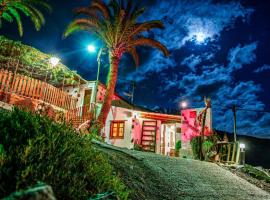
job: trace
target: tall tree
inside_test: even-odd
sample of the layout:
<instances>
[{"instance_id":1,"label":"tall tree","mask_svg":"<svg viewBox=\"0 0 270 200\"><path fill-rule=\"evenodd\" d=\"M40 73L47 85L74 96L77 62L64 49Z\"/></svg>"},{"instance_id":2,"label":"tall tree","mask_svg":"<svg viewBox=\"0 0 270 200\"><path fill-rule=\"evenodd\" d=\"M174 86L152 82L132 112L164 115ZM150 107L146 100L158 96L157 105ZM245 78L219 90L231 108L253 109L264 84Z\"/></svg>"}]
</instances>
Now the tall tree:
<instances>
[{"instance_id":1,"label":"tall tree","mask_svg":"<svg viewBox=\"0 0 270 200\"><path fill-rule=\"evenodd\" d=\"M102 128L104 127L111 105L117 80L119 63L124 53L128 53L131 54L137 66L139 65L139 57L137 51L137 46L150 46L158 49L163 52L165 56L170 55L166 47L158 41L153 39L144 37L142 33L150 30L154 28L163 29L164 27L162 22L158 20L155 20L139 23L137 18L145 12L145 8L133 5L131 0L123 1L125 0L110 0L108 4L105 3L101 0L93 0L89 7L83 7L75 9L77 16L83 16L81 17L76 17L67 28L64 34L64 38L75 32L80 31L87 31L95 35L103 41L104 45L108 50L110 65L107 88L102 106L101 111L98 117L98 121Z\"/></svg>"},{"instance_id":2,"label":"tall tree","mask_svg":"<svg viewBox=\"0 0 270 200\"><path fill-rule=\"evenodd\" d=\"M40 10L37 8L41 8L45 9L50 12L51 11L51 7L50 6L46 1L47 0L0 0L0 29L2 25L2 20L5 20L9 22L13 22L14 18L17 23L20 36L24 35L23 34L23 27L20 13L22 13L28 17L30 17L34 25L36 30L39 31L42 25L44 25L45 21L44 16Z\"/></svg>"}]
</instances>

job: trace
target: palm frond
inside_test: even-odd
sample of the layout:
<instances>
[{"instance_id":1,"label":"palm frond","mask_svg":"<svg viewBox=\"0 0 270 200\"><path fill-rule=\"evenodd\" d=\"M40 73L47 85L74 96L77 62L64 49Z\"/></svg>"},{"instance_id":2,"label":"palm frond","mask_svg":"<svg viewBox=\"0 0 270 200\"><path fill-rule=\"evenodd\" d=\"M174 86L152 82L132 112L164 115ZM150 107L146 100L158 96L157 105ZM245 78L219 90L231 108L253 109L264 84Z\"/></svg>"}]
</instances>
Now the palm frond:
<instances>
[{"instance_id":1,"label":"palm frond","mask_svg":"<svg viewBox=\"0 0 270 200\"><path fill-rule=\"evenodd\" d=\"M10 14L14 17L17 23L19 34L21 37L23 34L23 28L20 15L17 11L17 10L11 7L8 9L8 10Z\"/></svg>"},{"instance_id":2,"label":"palm frond","mask_svg":"<svg viewBox=\"0 0 270 200\"><path fill-rule=\"evenodd\" d=\"M4 19L9 22L13 22L13 18L12 17L9 13L5 12L5 14L4 12L2 16L3 18Z\"/></svg>"},{"instance_id":3,"label":"palm frond","mask_svg":"<svg viewBox=\"0 0 270 200\"><path fill-rule=\"evenodd\" d=\"M79 29L80 31L80 25L84 30L86 26L87 27L89 28L87 29L97 29L99 25L98 24L97 20L91 19L79 18L81 19L76 19L71 23L70 23L64 33L64 37L67 37L74 32L78 31Z\"/></svg>"},{"instance_id":4,"label":"palm frond","mask_svg":"<svg viewBox=\"0 0 270 200\"><path fill-rule=\"evenodd\" d=\"M145 8L144 7L140 8L139 7L135 8L135 9L132 13L130 19L132 21L134 21L141 15L145 12Z\"/></svg>"},{"instance_id":5,"label":"palm frond","mask_svg":"<svg viewBox=\"0 0 270 200\"><path fill-rule=\"evenodd\" d=\"M44 15L42 13L38 8L45 9L48 11L51 11L51 6L45 1L47 0L6 0L5 3L4 7L2 8L4 12L2 14L3 19L4 19L11 22L11 18L13 17L15 18L18 25L18 30L21 37L23 33L23 28L20 13L24 14L28 17L30 17L37 31L40 30L42 25L44 25L45 21Z\"/></svg>"},{"instance_id":6,"label":"palm frond","mask_svg":"<svg viewBox=\"0 0 270 200\"><path fill-rule=\"evenodd\" d=\"M137 52L136 47L131 47L127 52L131 55L134 61L136 66L138 67L139 65L139 56Z\"/></svg>"},{"instance_id":7,"label":"palm frond","mask_svg":"<svg viewBox=\"0 0 270 200\"><path fill-rule=\"evenodd\" d=\"M43 9L44 9L49 12L53 11L52 10L52 7L45 1L47 0L27 0L23 2L28 3L26 4L36 6Z\"/></svg>"},{"instance_id":8,"label":"palm frond","mask_svg":"<svg viewBox=\"0 0 270 200\"><path fill-rule=\"evenodd\" d=\"M74 12L76 16L79 15L83 14L88 16L89 17L93 17L97 18L97 15L96 10L85 7L82 7L74 9Z\"/></svg>"},{"instance_id":9,"label":"palm frond","mask_svg":"<svg viewBox=\"0 0 270 200\"><path fill-rule=\"evenodd\" d=\"M109 19L110 18L110 14L109 9L106 5L107 4L105 4L100 0L94 0L90 7L90 8L94 8L99 10L103 15L105 19Z\"/></svg>"},{"instance_id":10,"label":"palm frond","mask_svg":"<svg viewBox=\"0 0 270 200\"><path fill-rule=\"evenodd\" d=\"M142 32L151 30L152 29L156 28L160 29L164 29L164 27L163 23L159 20L152 20L154 21L150 21L138 24L135 25L135 29L134 30L131 34L132 35L136 35Z\"/></svg>"},{"instance_id":11,"label":"palm frond","mask_svg":"<svg viewBox=\"0 0 270 200\"><path fill-rule=\"evenodd\" d=\"M140 39L133 40L131 43L130 47L143 46L148 46L159 49L159 50L163 52L164 55L168 57L170 55L168 49L161 43L155 40L148 38L138 38Z\"/></svg>"}]
</instances>

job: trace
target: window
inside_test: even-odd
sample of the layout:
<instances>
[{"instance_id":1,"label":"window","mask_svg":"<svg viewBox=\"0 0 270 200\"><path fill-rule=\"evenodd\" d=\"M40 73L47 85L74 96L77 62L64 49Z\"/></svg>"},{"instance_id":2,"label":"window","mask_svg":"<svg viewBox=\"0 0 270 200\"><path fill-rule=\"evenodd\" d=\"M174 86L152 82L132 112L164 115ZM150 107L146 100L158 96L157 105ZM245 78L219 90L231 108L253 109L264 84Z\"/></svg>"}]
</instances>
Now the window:
<instances>
[{"instance_id":1,"label":"window","mask_svg":"<svg viewBox=\"0 0 270 200\"><path fill-rule=\"evenodd\" d=\"M110 138L113 139L124 139L124 130L125 126L124 128L125 122L123 121L112 121L111 123Z\"/></svg>"}]
</instances>

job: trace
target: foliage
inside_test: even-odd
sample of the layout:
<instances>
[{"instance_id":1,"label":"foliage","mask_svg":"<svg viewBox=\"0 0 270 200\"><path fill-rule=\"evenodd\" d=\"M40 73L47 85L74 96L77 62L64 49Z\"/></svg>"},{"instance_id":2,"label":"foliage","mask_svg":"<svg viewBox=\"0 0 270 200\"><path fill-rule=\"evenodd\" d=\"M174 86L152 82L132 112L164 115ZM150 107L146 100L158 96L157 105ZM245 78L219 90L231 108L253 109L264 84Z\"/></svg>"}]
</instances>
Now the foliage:
<instances>
[{"instance_id":1,"label":"foliage","mask_svg":"<svg viewBox=\"0 0 270 200\"><path fill-rule=\"evenodd\" d=\"M131 0L128 1L127 5L122 1L112 1L107 5L102 1L95 0L87 7L77 8L75 11L76 15L82 15L87 16L81 18L75 19L68 27L64 34L65 38L66 37L75 32L80 31L86 31L90 32L94 34L98 37L104 42L106 46L113 55L113 57L117 57L120 59L123 53L130 53L133 57L137 65L139 64L138 55L136 49L139 46L149 46L154 47L160 50L168 57L169 53L167 49L164 45L157 41L149 38L145 38L142 33L146 31L149 31L154 28L163 29L164 27L162 22L158 20L149 21L141 23L137 22L139 17L144 13L145 9L138 6L133 6Z\"/></svg>"},{"instance_id":2,"label":"foliage","mask_svg":"<svg viewBox=\"0 0 270 200\"><path fill-rule=\"evenodd\" d=\"M202 159L209 160L215 153L216 155L217 150L216 147L216 143L220 140L219 136L215 133L211 135L206 137L203 142L202 145L202 150L203 156L204 158ZM191 141L192 150L194 158L196 159L200 159L200 140L202 137L198 136L200 137L194 137Z\"/></svg>"},{"instance_id":3,"label":"foliage","mask_svg":"<svg viewBox=\"0 0 270 200\"><path fill-rule=\"evenodd\" d=\"M115 191L120 199L127 199L128 193L124 186L116 176L112 175L112 169L106 157L93 147L89 138L78 136L74 130L64 124L59 124L52 121L48 118L35 114L29 113L15 108L12 112L0 110L0 140L3 146L4 152L4 157L0 163L0 199L17 190L25 189L36 184L39 181L43 182L52 186L55 194L58 199L86 199L95 194L105 192L111 190Z\"/></svg>"},{"instance_id":4,"label":"foliage","mask_svg":"<svg viewBox=\"0 0 270 200\"><path fill-rule=\"evenodd\" d=\"M192 152L193 154L194 159L200 159L200 137L193 137L191 141Z\"/></svg>"},{"instance_id":5,"label":"foliage","mask_svg":"<svg viewBox=\"0 0 270 200\"><path fill-rule=\"evenodd\" d=\"M270 183L270 177L267 173L262 170L260 170L250 165L248 165L246 164L243 169L243 171L251 176L260 180L264 180L265 182Z\"/></svg>"},{"instance_id":6,"label":"foliage","mask_svg":"<svg viewBox=\"0 0 270 200\"><path fill-rule=\"evenodd\" d=\"M28 76L43 80L44 80L47 72L48 74L47 82L48 82L54 85L61 85L65 79L65 84L69 84L73 85L78 83L78 76L75 71L70 71L66 66L60 63L56 67L52 68L48 60L54 55L49 55L41 52L33 47L25 45L18 41L14 41L7 38L3 36L0 36L0 64L6 69L11 71L15 71L15 68L18 64L18 73Z\"/></svg>"},{"instance_id":7,"label":"foliage","mask_svg":"<svg viewBox=\"0 0 270 200\"><path fill-rule=\"evenodd\" d=\"M206 154L209 153L214 144L210 141L206 140L207 141L204 141L202 146L203 148L203 150Z\"/></svg>"},{"instance_id":8,"label":"foliage","mask_svg":"<svg viewBox=\"0 0 270 200\"><path fill-rule=\"evenodd\" d=\"M137 151L144 151L144 150L141 144L136 144L135 142L133 149Z\"/></svg>"},{"instance_id":9,"label":"foliage","mask_svg":"<svg viewBox=\"0 0 270 200\"><path fill-rule=\"evenodd\" d=\"M88 7L77 8L75 11L76 16L82 15L82 17L77 18L72 21L64 33L64 38L75 32L80 31L87 31L95 35L103 41L104 45L109 52L110 66L108 77L108 84L100 114L98 117L98 121L104 126L107 117L109 113L117 79L119 63L124 53L129 53L133 58L137 66L139 65L139 56L137 50L137 46L150 46L162 51L165 56L169 55L167 48L160 42L150 38L146 38L144 32L149 31L155 28L162 29L164 28L163 23L158 20L154 20L141 23L138 22L138 18L144 13L145 9L138 6L133 5L134 1L130 0L126 2L123 0L110 0L108 4L101 0L93 0Z\"/></svg>"},{"instance_id":10,"label":"foliage","mask_svg":"<svg viewBox=\"0 0 270 200\"><path fill-rule=\"evenodd\" d=\"M26 16L30 18L34 25L36 30L38 31L40 30L42 25L44 25L45 21L44 16L40 10L38 8L46 9L47 11L51 11L51 7L50 6L46 1L42 0L15 0L17 1L11 0L0 0L0 29L2 25L2 20L4 20L10 22L16 21L18 26L18 30L21 37L23 34L23 27L20 13L22 13Z\"/></svg>"},{"instance_id":11,"label":"foliage","mask_svg":"<svg viewBox=\"0 0 270 200\"><path fill-rule=\"evenodd\" d=\"M182 146L181 145L181 140L179 140L176 142L175 149L177 151L179 151L180 150Z\"/></svg>"}]
</instances>

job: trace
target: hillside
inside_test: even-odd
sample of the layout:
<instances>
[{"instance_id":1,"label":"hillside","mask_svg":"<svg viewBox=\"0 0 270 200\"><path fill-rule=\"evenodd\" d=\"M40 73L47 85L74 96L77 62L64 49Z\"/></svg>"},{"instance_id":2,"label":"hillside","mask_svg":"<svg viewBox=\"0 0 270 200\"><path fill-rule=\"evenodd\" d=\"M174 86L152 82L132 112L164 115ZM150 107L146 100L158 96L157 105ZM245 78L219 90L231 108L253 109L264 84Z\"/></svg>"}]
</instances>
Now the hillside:
<instances>
[{"instance_id":1,"label":"hillside","mask_svg":"<svg viewBox=\"0 0 270 200\"><path fill-rule=\"evenodd\" d=\"M194 160L166 157L150 153L141 152L113 147L103 144L97 144L96 148L107 154L116 172L122 179L127 186L133 191L131 197L133 199L149 199L153 200L174 199L235 199L241 200L254 199L270 199L270 194L262 190L224 169L215 164L206 162L202 162Z\"/></svg>"}]
</instances>

